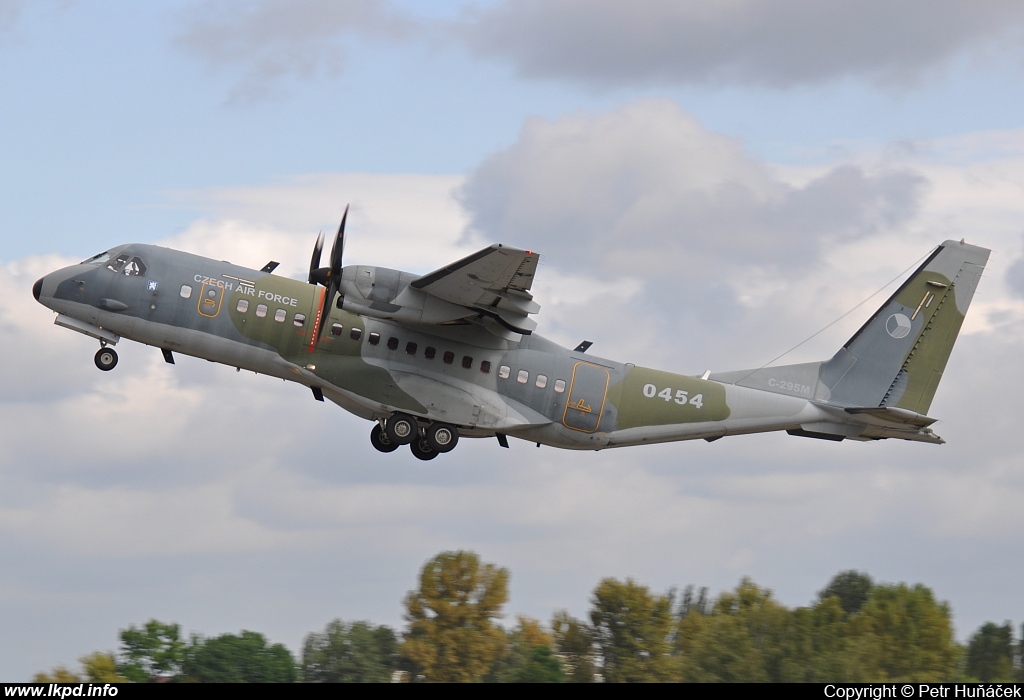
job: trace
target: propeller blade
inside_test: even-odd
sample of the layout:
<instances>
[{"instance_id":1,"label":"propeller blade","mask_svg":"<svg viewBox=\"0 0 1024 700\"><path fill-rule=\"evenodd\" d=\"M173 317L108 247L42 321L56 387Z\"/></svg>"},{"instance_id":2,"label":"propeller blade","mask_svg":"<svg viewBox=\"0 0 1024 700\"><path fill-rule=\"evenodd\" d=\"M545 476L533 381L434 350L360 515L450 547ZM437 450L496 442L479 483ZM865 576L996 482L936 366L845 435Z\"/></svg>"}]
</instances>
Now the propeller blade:
<instances>
[{"instance_id":1,"label":"propeller blade","mask_svg":"<svg viewBox=\"0 0 1024 700\"><path fill-rule=\"evenodd\" d=\"M315 284L319 282L315 275L316 270L319 268L324 239L324 235L322 231L320 231L316 242L310 264L309 270L308 283Z\"/></svg>"},{"instance_id":2,"label":"propeller blade","mask_svg":"<svg viewBox=\"0 0 1024 700\"><path fill-rule=\"evenodd\" d=\"M326 282L321 281L327 288L323 298L320 314L321 321L317 333L317 342L320 338L336 294L340 289L343 251L344 247L344 233L349 207L347 204L334 242L332 246L330 268L327 268Z\"/></svg>"}]
</instances>

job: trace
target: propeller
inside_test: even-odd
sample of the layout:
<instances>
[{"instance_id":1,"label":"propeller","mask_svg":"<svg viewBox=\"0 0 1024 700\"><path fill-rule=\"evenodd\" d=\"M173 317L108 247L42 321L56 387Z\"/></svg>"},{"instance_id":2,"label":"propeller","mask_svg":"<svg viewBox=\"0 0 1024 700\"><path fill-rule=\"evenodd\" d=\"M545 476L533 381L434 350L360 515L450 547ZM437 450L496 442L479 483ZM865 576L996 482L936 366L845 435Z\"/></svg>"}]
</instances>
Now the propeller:
<instances>
[{"instance_id":1,"label":"propeller","mask_svg":"<svg viewBox=\"0 0 1024 700\"><path fill-rule=\"evenodd\" d=\"M347 204L330 253L330 265L326 267L319 267L324 239L322 231L318 236L311 260L308 279L310 283L323 285L328 289L324 295L319 317L319 326L316 339L319 340L335 294L339 291L341 278L341 265L344 247L344 233L349 206Z\"/></svg>"}]
</instances>

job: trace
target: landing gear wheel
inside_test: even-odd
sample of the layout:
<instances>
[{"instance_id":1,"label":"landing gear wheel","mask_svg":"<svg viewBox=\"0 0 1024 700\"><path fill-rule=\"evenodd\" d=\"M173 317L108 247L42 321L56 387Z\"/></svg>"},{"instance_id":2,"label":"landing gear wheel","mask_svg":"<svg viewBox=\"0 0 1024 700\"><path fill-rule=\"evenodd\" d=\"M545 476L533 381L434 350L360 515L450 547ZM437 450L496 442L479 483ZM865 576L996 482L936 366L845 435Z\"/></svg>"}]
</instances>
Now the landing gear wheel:
<instances>
[{"instance_id":1,"label":"landing gear wheel","mask_svg":"<svg viewBox=\"0 0 1024 700\"><path fill-rule=\"evenodd\" d=\"M410 443L410 448L414 456L421 460L427 461L435 458L438 454L438 452L432 449L430 445L426 439L417 439Z\"/></svg>"},{"instance_id":2,"label":"landing gear wheel","mask_svg":"<svg viewBox=\"0 0 1024 700\"><path fill-rule=\"evenodd\" d=\"M454 449L458 443L459 437L457 429L453 426L442 423L434 423L427 429L425 438L429 445L438 453L447 453Z\"/></svg>"},{"instance_id":3,"label":"landing gear wheel","mask_svg":"<svg viewBox=\"0 0 1024 700\"><path fill-rule=\"evenodd\" d=\"M389 441L398 445L409 444L419 437L418 433L419 429L417 422L414 418L406 414L397 413L387 420L385 430L387 437Z\"/></svg>"},{"instance_id":4,"label":"landing gear wheel","mask_svg":"<svg viewBox=\"0 0 1024 700\"><path fill-rule=\"evenodd\" d=\"M118 355L112 348L106 347L101 347L94 357L94 361L97 368L103 371L110 371L117 365L118 359Z\"/></svg>"},{"instance_id":5,"label":"landing gear wheel","mask_svg":"<svg viewBox=\"0 0 1024 700\"><path fill-rule=\"evenodd\" d=\"M388 453L398 449L399 445L390 441L385 433L378 423L371 431L370 436L370 441L374 448L383 453Z\"/></svg>"}]
</instances>

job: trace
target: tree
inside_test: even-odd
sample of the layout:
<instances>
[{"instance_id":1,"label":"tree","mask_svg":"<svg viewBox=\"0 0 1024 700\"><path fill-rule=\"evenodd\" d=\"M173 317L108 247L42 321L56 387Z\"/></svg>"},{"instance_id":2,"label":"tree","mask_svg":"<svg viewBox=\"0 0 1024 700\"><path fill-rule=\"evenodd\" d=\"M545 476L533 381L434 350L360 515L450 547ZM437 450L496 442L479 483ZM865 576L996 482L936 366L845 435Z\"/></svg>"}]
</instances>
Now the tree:
<instances>
[{"instance_id":1,"label":"tree","mask_svg":"<svg viewBox=\"0 0 1024 700\"><path fill-rule=\"evenodd\" d=\"M1015 680L1013 665L1014 649L1012 629L1009 621L1000 627L988 621L972 636L967 649L967 673L971 678L981 682L1011 682Z\"/></svg>"},{"instance_id":2,"label":"tree","mask_svg":"<svg viewBox=\"0 0 1024 700\"><path fill-rule=\"evenodd\" d=\"M180 674L186 646L180 637L180 626L176 624L164 624L152 618L142 629L132 626L120 633L121 642L120 659L117 668L119 674L134 682L147 682L157 676L172 676Z\"/></svg>"},{"instance_id":3,"label":"tree","mask_svg":"<svg viewBox=\"0 0 1024 700\"><path fill-rule=\"evenodd\" d=\"M94 683L125 683L129 680L117 672L117 664L115 656L110 653L94 652L80 659L87 681Z\"/></svg>"},{"instance_id":4,"label":"tree","mask_svg":"<svg viewBox=\"0 0 1024 700\"><path fill-rule=\"evenodd\" d=\"M64 666L57 666L49 672L37 672L33 677L32 683L78 683L83 680L80 676Z\"/></svg>"},{"instance_id":5,"label":"tree","mask_svg":"<svg viewBox=\"0 0 1024 700\"><path fill-rule=\"evenodd\" d=\"M425 680L435 682L461 682L482 680L505 649L506 641L504 633L494 624L507 600L508 570L489 564L481 564L476 554L464 551L442 553L426 563L420 575L420 589L408 594L405 600L407 628L400 650L401 655L410 661Z\"/></svg>"},{"instance_id":6,"label":"tree","mask_svg":"<svg viewBox=\"0 0 1024 700\"><path fill-rule=\"evenodd\" d=\"M517 619L517 625L507 636L506 653L498 661L487 678L487 681L521 683L558 683L564 680L561 663L552 652L554 641L550 634L543 630L539 622L531 618L519 615Z\"/></svg>"},{"instance_id":7,"label":"tree","mask_svg":"<svg viewBox=\"0 0 1024 700\"><path fill-rule=\"evenodd\" d=\"M199 682L242 683L290 683L296 681L298 675L295 662L290 652L281 644L267 645L267 641L262 634L243 630L240 635L227 634L207 640L195 636L183 662L182 671L187 680Z\"/></svg>"},{"instance_id":8,"label":"tree","mask_svg":"<svg viewBox=\"0 0 1024 700\"><path fill-rule=\"evenodd\" d=\"M356 682L360 683L375 682L381 683L390 682L393 672L398 668L398 642L394 631L387 626L374 627L367 622L344 623L340 620L335 620L326 626L325 632L309 634L305 640L302 662L302 677L305 682Z\"/></svg>"},{"instance_id":9,"label":"tree","mask_svg":"<svg viewBox=\"0 0 1024 700\"><path fill-rule=\"evenodd\" d=\"M565 660L565 671L568 675L567 682L588 683L595 681L596 667L594 657L594 642L592 630L583 622L570 616L566 610L555 613L552 622L552 629L555 640L555 648L560 656Z\"/></svg>"},{"instance_id":10,"label":"tree","mask_svg":"<svg viewBox=\"0 0 1024 700\"><path fill-rule=\"evenodd\" d=\"M655 596L645 587L635 583L629 578L625 583L610 578L602 581L594 591L590 616L593 626L594 639L603 662L602 674L607 682L646 682L671 680L673 673L671 637L673 629L672 596Z\"/></svg>"},{"instance_id":11,"label":"tree","mask_svg":"<svg viewBox=\"0 0 1024 700\"><path fill-rule=\"evenodd\" d=\"M858 612L868 600L874 587L874 583L870 576L864 573L853 570L847 570L836 575L823 590L818 593L819 599L824 600L829 597L835 597L839 599L841 607L847 615L852 615Z\"/></svg>"},{"instance_id":12,"label":"tree","mask_svg":"<svg viewBox=\"0 0 1024 700\"><path fill-rule=\"evenodd\" d=\"M954 640L948 604L936 602L930 589L917 583L913 588L901 584L875 586L866 604L849 620L850 661L854 664L850 680L864 682L938 682L955 680L959 650Z\"/></svg>"}]
</instances>

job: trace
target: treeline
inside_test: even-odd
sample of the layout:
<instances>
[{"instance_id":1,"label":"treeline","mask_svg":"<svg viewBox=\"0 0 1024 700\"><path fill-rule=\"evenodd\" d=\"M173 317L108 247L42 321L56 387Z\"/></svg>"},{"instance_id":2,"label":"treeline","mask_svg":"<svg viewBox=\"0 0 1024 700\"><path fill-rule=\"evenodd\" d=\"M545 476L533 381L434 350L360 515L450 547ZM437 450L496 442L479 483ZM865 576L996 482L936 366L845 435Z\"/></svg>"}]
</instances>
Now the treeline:
<instances>
[{"instance_id":1,"label":"treeline","mask_svg":"<svg viewBox=\"0 0 1024 700\"><path fill-rule=\"evenodd\" d=\"M179 625L155 621L121 631L118 653L96 652L82 658L80 673L61 667L34 676L36 682L387 682L391 680L453 682L641 682L648 681L873 682L1024 681L1019 661L1024 645L1015 640L1010 624L985 623L964 647L954 640L950 608L923 585L878 584L865 574L849 570L834 577L811 606L789 609L773 599L771 592L744 578L735 589L711 599L706 588L657 594L631 580L604 579L594 590L587 619L581 620L559 610L547 625L520 615L510 630L498 625L508 594L508 570L480 561L473 552L444 552L425 564L417 588L404 598L406 629L400 634L386 626L336 620L306 637L299 659L281 644L272 644L255 632L183 639Z\"/></svg>"}]
</instances>

